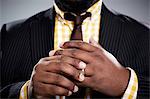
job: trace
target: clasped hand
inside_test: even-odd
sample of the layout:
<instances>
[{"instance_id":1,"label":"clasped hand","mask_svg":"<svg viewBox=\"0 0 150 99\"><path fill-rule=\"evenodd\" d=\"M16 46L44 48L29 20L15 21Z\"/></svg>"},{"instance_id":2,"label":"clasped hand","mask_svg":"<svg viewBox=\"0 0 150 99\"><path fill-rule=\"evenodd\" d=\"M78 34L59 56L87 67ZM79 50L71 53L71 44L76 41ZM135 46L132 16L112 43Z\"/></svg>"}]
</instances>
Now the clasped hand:
<instances>
[{"instance_id":1,"label":"clasped hand","mask_svg":"<svg viewBox=\"0 0 150 99\"><path fill-rule=\"evenodd\" d=\"M118 96L122 95L127 85L129 77L129 71L122 66L121 65L112 54L109 53L93 40L90 40L90 44L82 41L69 41L62 44L59 46L63 49L59 50L53 51L50 52L50 57L43 58L38 62L34 68L31 78L31 82L33 87L33 91L34 95L38 95L42 96L47 97L58 95L63 96L68 96L78 91L78 88L83 87L87 87L98 92L108 95L113 96Z\"/></svg>"}]
</instances>

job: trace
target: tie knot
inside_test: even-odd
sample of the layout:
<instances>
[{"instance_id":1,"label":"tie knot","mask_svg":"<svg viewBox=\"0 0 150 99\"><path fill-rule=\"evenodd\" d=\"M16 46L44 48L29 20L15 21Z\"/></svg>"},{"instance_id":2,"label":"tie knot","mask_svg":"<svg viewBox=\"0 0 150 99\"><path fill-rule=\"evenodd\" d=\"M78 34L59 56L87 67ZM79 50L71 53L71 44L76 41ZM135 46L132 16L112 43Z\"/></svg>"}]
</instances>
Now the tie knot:
<instances>
[{"instance_id":1,"label":"tie knot","mask_svg":"<svg viewBox=\"0 0 150 99\"><path fill-rule=\"evenodd\" d=\"M70 21L74 21L74 24L78 26L79 25L81 25L85 18L86 20L87 17L91 17L91 13L89 12L84 13L86 14L80 15L76 15L72 13L65 13L64 16L65 19Z\"/></svg>"}]
</instances>

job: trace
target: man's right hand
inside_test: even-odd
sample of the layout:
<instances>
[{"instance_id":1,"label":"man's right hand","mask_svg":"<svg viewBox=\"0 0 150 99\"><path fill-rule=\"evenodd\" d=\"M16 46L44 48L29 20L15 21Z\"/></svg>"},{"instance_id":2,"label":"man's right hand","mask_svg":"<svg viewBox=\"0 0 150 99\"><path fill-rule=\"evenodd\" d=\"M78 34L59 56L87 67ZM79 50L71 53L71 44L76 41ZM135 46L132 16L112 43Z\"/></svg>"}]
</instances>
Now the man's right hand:
<instances>
[{"instance_id":1,"label":"man's right hand","mask_svg":"<svg viewBox=\"0 0 150 99\"><path fill-rule=\"evenodd\" d=\"M76 92L78 91L78 87L69 79L68 78L74 79L75 80L80 81L79 78L79 70L80 70L86 67L85 66L84 63L79 60L71 58L72 57L62 56L52 56L50 57L42 58L35 66L32 73L31 80L31 86L33 87L32 94L35 96L42 96L47 97L59 95L60 96L68 96L72 94L72 92Z\"/></svg>"}]
</instances>

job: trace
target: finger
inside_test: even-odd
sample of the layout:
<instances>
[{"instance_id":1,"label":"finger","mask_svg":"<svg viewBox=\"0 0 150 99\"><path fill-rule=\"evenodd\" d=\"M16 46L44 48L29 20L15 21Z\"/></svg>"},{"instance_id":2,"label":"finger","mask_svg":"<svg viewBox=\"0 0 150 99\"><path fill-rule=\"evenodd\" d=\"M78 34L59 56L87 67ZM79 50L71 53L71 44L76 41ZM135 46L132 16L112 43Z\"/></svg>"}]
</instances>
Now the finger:
<instances>
[{"instance_id":1,"label":"finger","mask_svg":"<svg viewBox=\"0 0 150 99\"><path fill-rule=\"evenodd\" d=\"M64 88L69 90L73 92L77 92L78 91L78 87L71 81L65 77L59 74L48 72L44 72L41 76L40 78L42 79L39 79L39 83L40 82L47 84L53 84Z\"/></svg>"},{"instance_id":2,"label":"finger","mask_svg":"<svg viewBox=\"0 0 150 99\"><path fill-rule=\"evenodd\" d=\"M57 58L57 56L53 56L49 57L41 58L37 64L46 65L48 65L51 61L52 60L58 59Z\"/></svg>"},{"instance_id":3,"label":"finger","mask_svg":"<svg viewBox=\"0 0 150 99\"><path fill-rule=\"evenodd\" d=\"M51 57L44 57L46 58L41 58L37 64L46 65L48 65L50 61L49 62L50 58Z\"/></svg>"},{"instance_id":4,"label":"finger","mask_svg":"<svg viewBox=\"0 0 150 99\"><path fill-rule=\"evenodd\" d=\"M63 50L58 50L54 53L57 55L62 55L74 58L81 60L86 63L92 62L90 61L93 60L94 57L91 55L93 54L79 49L65 49Z\"/></svg>"},{"instance_id":5,"label":"finger","mask_svg":"<svg viewBox=\"0 0 150 99\"><path fill-rule=\"evenodd\" d=\"M84 68L84 73L85 77L90 77L94 75L95 73L94 68L95 67L89 64L88 63L85 69Z\"/></svg>"},{"instance_id":6,"label":"finger","mask_svg":"<svg viewBox=\"0 0 150 99\"><path fill-rule=\"evenodd\" d=\"M56 50L53 50L49 52L49 56L53 56L55 54Z\"/></svg>"},{"instance_id":7,"label":"finger","mask_svg":"<svg viewBox=\"0 0 150 99\"><path fill-rule=\"evenodd\" d=\"M91 44L81 41L69 41L62 43L60 46L60 47L65 49L68 48L75 48L80 49L86 51L92 52L98 49L98 48L94 46Z\"/></svg>"},{"instance_id":8,"label":"finger","mask_svg":"<svg viewBox=\"0 0 150 99\"><path fill-rule=\"evenodd\" d=\"M85 80L82 82L75 82L76 85L80 87L85 87L92 88L93 84L92 86L92 81L91 77L85 77Z\"/></svg>"},{"instance_id":9,"label":"finger","mask_svg":"<svg viewBox=\"0 0 150 99\"><path fill-rule=\"evenodd\" d=\"M45 70L44 71L56 73L60 74L64 76L72 78L76 80L80 80L79 79L78 75L79 77L79 71L75 68L67 63L63 62L58 62L55 60L50 62L52 63L44 68Z\"/></svg>"},{"instance_id":10,"label":"finger","mask_svg":"<svg viewBox=\"0 0 150 99\"><path fill-rule=\"evenodd\" d=\"M38 65L42 66L46 66L50 64L52 61L52 59L54 63L54 60L58 62L61 62L57 59L60 59L61 56L52 56L50 57L41 58L34 68L37 68Z\"/></svg>"},{"instance_id":11,"label":"finger","mask_svg":"<svg viewBox=\"0 0 150 99\"><path fill-rule=\"evenodd\" d=\"M59 62L64 62L69 64L73 66L78 69L82 69L86 68L86 64L82 61L81 60L70 57L62 55L58 55L54 54L56 55L55 58L56 59L61 61Z\"/></svg>"},{"instance_id":12,"label":"finger","mask_svg":"<svg viewBox=\"0 0 150 99\"><path fill-rule=\"evenodd\" d=\"M72 92L62 87L60 87L56 85L49 84L45 84L40 82L37 82L36 85L33 85L37 87L33 87L35 95L36 94L37 95L49 97L50 96L57 96L55 95L64 96L69 96L73 93Z\"/></svg>"},{"instance_id":13,"label":"finger","mask_svg":"<svg viewBox=\"0 0 150 99\"><path fill-rule=\"evenodd\" d=\"M59 61L61 60L56 59L49 61L49 64L45 65L45 63L44 62L40 62L34 67L34 71L39 73L44 71L47 72L51 72L55 73L62 74L65 76L67 76L75 79L78 80L78 76L79 74L78 69L75 68L67 63L63 62Z\"/></svg>"},{"instance_id":14,"label":"finger","mask_svg":"<svg viewBox=\"0 0 150 99\"><path fill-rule=\"evenodd\" d=\"M47 65L49 65L47 64L53 61L51 60L56 60L58 62L60 59L60 62L65 62L73 66L78 69L82 69L86 68L86 64L84 62L77 59L66 56L62 55L59 55L55 54L55 56L47 57L41 60L43 61L40 61L42 63L43 62ZM45 61L46 62L44 62L44 61ZM44 64L43 63L43 65L44 65Z\"/></svg>"},{"instance_id":15,"label":"finger","mask_svg":"<svg viewBox=\"0 0 150 99\"><path fill-rule=\"evenodd\" d=\"M82 69L86 68L86 64L82 61L78 60L80 59L71 58L73 57L63 56L61 54L61 58L62 62L65 62L73 66L78 69Z\"/></svg>"},{"instance_id":16,"label":"finger","mask_svg":"<svg viewBox=\"0 0 150 99\"><path fill-rule=\"evenodd\" d=\"M40 59L40 61L35 65L34 69L36 72L39 71L47 71L47 67L49 66L52 68L48 68L51 70L49 71L54 71L52 70L56 67L55 66L54 67L52 63L56 62L59 63L61 61L55 58L58 58L55 56L51 56L53 57L49 57L49 58L50 59L45 61L44 58ZM52 66L50 66L51 64ZM47 59L48 59L48 58L47 58Z\"/></svg>"},{"instance_id":17,"label":"finger","mask_svg":"<svg viewBox=\"0 0 150 99\"><path fill-rule=\"evenodd\" d=\"M53 60L60 60L60 62L65 62L73 66L78 69L82 69L86 68L86 64L82 61L81 61L78 59L77 59L70 57L62 55L58 55L54 54L56 55L51 57L53 58L49 59L52 61Z\"/></svg>"},{"instance_id":18,"label":"finger","mask_svg":"<svg viewBox=\"0 0 150 99\"><path fill-rule=\"evenodd\" d=\"M94 69L90 66L87 67L87 68L80 70L79 79L80 83L81 82L85 80L85 77L90 77L94 75Z\"/></svg>"},{"instance_id":19,"label":"finger","mask_svg":"<svg viewBox=\"0 0 150 99\"><path fill-rule=\"evenodd\" d=\"M43 62L44 61L49 61L53 60L58 59L58 56L49 56L51 57L46 57L39 60Z\"/></svg>"}]
</instances>

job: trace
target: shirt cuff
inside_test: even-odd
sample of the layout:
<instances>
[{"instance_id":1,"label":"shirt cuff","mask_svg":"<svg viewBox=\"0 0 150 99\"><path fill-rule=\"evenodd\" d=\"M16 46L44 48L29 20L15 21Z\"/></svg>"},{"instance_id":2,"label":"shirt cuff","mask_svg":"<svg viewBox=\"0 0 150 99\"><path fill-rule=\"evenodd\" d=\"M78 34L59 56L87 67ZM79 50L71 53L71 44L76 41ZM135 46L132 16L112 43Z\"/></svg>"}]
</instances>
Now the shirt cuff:
<instances>
[{"instance_id":1,"label":"shirt cuff","mask_svg":"<svg viewBox=\"0 0 150 99\"><path fill-rule=\"evenodd\" d=\"M126 68L129 69L131 73L129 82L126 90L122 98L123 99L136 99L137 95L138 87L138 81L137 76L134 70L128 67Z\"/></svg>"},{"instance_id":2,"label":"shirt cuff","mask_svg":"<svg viewBox=\"0 0 150 99\"><path fill-rule=\"evenodd\" d=\"M19 99L28 99L28 87L30 80L26 82L22 87L20 93Z\"/></svg>"}]
</instances>

